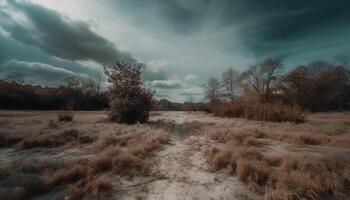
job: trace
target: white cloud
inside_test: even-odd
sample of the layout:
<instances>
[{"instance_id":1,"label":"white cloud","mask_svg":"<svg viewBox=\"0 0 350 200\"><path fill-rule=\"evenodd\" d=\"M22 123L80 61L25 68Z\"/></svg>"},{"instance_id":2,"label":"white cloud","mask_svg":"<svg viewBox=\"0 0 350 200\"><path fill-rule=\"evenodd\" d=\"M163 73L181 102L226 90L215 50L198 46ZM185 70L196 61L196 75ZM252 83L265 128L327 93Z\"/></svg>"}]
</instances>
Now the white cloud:
<instances>
[{"instance_id":1,"label":"white cloud","mask_svg":"<svg viewBox=\"0 0 350 200\"><path fill-rule=\"evenodd\" d=\"M198 80L198 77L197 76L192 74L189 74L185 76L184 80L188 82L194 81Z\"/></svg>"}]
</instances>

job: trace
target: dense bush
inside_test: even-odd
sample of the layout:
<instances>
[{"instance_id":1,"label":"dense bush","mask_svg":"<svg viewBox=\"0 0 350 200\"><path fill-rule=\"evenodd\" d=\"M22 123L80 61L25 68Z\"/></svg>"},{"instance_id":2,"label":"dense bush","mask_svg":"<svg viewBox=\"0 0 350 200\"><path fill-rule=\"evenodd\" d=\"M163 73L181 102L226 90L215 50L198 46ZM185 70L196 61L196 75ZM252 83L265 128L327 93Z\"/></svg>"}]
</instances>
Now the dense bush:
<instances>
[{"instance_id":1,"label":"dense bush","mask_svg":"<svg viewBox=\"0 0 350 200\"><path fill-rule=\"evenodd\" d=\"M124 63L118 63L111 69L105 68L105 72L108 77L108 80L111 84L109 88L110 104L111 109L110 112L110 119L117 122L122 123L133 123L140 122L142 123L148 121L149 113L152 108L153 104L153 92L150 90L143 87L141 79L141 67L136 65L132 65Z\"/></svg>"}]
</instances>

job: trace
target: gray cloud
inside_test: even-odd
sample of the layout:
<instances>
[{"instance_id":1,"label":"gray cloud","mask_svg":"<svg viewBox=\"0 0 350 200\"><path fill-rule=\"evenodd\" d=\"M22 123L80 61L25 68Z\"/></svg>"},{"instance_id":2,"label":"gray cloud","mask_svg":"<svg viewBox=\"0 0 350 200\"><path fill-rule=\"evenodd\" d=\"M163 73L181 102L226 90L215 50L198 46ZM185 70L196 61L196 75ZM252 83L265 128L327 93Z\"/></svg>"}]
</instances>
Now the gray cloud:
<instances>
[{"instance_id":1,"label":"gray cloud","mask_svg":"<svg viewBox=\"0 0 350 200\"><path fill-rule=\"evenodd\" d=\"M136 21L139 26L152 26L154 31L160 32L164 32L160 27L166 26L166 32L170 30L182 35L197 35L202 38L203 33L209 30L218 34L227 33L220 39L225 41L224 45L228 45L226 51L238 51L239 53L252 54L259 60L267 56L279 56L287 57L293 54L302 54L309 51L341 46L340 52L347 48L343 46L350 41L347 36L350 34L350 1L346 0L323 1L315 0L270 0L266 1L256 0L194 0L190 1L186 0L152 0L146 1L131 0L127 1L117 1L116 6L121 6L125 12L130 12L136 9L147 14L136 14L131 16ZM340 53L332 51L331 54ZM327 53L327 51L323 51L322 54ZM211 43L209 39L206 43ZM240 41L240 45L235 44ZM237 54L237 52L232 52L232 54Z\"/></svg>"},{"instance_id":2,"label":"gray cloud","mask_svg":"<svg viewBox=\"0 0 350 200\"><path fill-rule=\"evenodd\" d=\"M28 45L34 46L51 55L60 58L71 60L90 60L90 59L102 64L111 64L116 61L121 60L129 62L134 62L135 60L129 53L118 50L111 42L93 32L85 22L81 21L73 21L64 17L57 12L36 4L25 2L8 1L8 3L15 11L23 14L29 22L16 20L8 14L2 11L2 15L5 19L2 26L6 32L10 33L11 36L17 40Z\"/></svg>"},{"instance_id":3,"label":"gray cloud","mask_svg":"<svg viewBox=\"0 0 350 200\"><path fill-rule=\"evenodd\" d=\"M62 80L68 76L73 76L71 75L80 76L87 76L84 74L78 74L71 71L43 63L29 62L15 60L11 60L6 63L0 66L0 77L5 77L12 73L18 73L24 76L25 81L34 84L41 84L53 86L61 83Z\"/></svg>"},{"instance_id":4,"label":"gray cloud","mask_svg":"<svg viewBox=\"0 0 350 200\"><path fill-rule=\"evenodd\" d=\"M146 66L144 71L143 72L143 79L147 81L161 80L165 80L168 78L168 74L165 71L161 70L157 71L153 71Z\"/></svg>"},{"instance_id":5,"label":"gray cloud","mask_svg":"<svg viewBox=\"0 0 350 200\"><path fill-rule=\"evenodd\" d=\"M183 83L179 80L175 80L170 79L166 80L155 80L147 82L148 85L154 88L167 89L178 89L184 87L184 83Z\"/></svg>"}]
</instances>

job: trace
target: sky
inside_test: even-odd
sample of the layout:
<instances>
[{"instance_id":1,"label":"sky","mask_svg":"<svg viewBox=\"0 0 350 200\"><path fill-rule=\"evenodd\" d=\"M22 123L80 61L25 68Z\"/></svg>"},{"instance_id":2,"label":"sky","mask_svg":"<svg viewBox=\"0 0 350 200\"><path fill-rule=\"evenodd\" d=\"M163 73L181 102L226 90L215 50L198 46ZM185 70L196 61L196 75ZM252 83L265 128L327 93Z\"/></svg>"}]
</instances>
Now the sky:
<instances>
[{"instance_id":1,"label":"sky","mask_svg":"<svg viewBox=\"0 0 350 200\"><path fill-rule=\"evenodd\" d=\"M241 71L267 57L274 57L282 59L286 69L315 60L331 60L338 55L350 55L350 0L344 0L185 0L62 0L58 1L44 0L0 0L0 79L12 73L22 74L28 83L52 86L60 85L65 77L70 76L94 77L102 72L102 66L111 66L118 61L144 64L144 85L155 89L157 98L165 98L175 101L182 102L190 99L201 100L203 96L203 85L209 77L221 77L222 72L231 67Z\"/></svg>"}]
</instances>

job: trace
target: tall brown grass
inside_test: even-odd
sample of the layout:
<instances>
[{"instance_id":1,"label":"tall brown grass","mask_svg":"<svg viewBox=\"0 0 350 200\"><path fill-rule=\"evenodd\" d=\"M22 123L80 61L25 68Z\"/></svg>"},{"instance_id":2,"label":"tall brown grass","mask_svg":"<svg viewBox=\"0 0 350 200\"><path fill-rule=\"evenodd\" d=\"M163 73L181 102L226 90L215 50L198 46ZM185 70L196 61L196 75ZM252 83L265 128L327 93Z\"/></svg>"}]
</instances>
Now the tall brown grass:
<instances>
[{"instance_id":1,"label":"tall brown grass","mask_svg":"<svg viewBox=\"0 0 350 200\"><path fill-rule=\"evenodd\" d=\"M271 132L263 131L259 129L237 131L228 129L222 129L217 131L208 133L209 138L218 142L223 143L232 143L240 145L250 146L254 146L258 147L263 145L263 142L259 141L259 139L263 138L267 139L276 140L288 143L300 145L322 145L342 147L350 147L350 141L348 138L340 137L336 137L318 133L292 132L293 133L283 131L279 132Z\"/></svg>"},{"instance_id":2,"label":"tall brown grass","mask_svg":"<svg viewBox=\"0 0 350 200\"><path fill-rule=\"evenodd\" d=\"M286 158L283 164L274 177L271 177L271 185L265 196L269 200L277 199L284 195L286 199L310 199L314 200L342 199L348 199L348 193L349 175L347 174L350 169L350 160L348 155L345 156L341 155L328 156L330 157L320 158L300 157Z\"/></svg>"},{"instance_id":3,"label":"tall brown grass","mask_svg":"<svg viewBox=\"0 0 350 200\"><path fill-rule=\"evenodd\" d=\"M283 142L301 145L324 145L342 147L350 147L350 139L346 138L342 138L334 137L327 135L316 133L304 133L306 132L298 133L278 132L274 133L264 132L260 130L257 130L255 134L251 135L257 138L261 137L270 139L274 140L278 140Z\"/></svg>"},{"instance_id":4,"label":"tall brown grass","mask_svg":"<svg viewBox=\"0 0 350 200\"><path fill-rule=\"evenodd\" d=\"M225 117L241 117L253 120L263 121L267 121L282 122L288 121L296 123L300 123L305 121L306 112L298 105L288 105L278 101L276 102L263 103L256 101L252 101L239 100L232 102L221 102L214 105L210 108L215 115Z\"/></svg>"},{"instance_id":5,"label":"tall brown grass","mask_svg":"<svg viewBox=\"0 0 350 200\"><path fill-rule=\"evenodd\" d=\"M66 199L71 200L82 199L97 200L110 199L107 197L110 197L113 190L113 185L110 180L102 177L97 179L94 178L90 179L85 184L72 186L70 190L69 194Z\"/></svg>"},{"instance_id":6,"label":"tall brown grass","mask_svg":"<svg viewBox=\"0 0 350 200\"><path fill-rule=\"evenodd\" d=\"M227 169L228 173L233 175L237 175L240 180L245 183L253 190L264 193L266 200L284 200L307 199L314 200L345 199L349 198L350 169L350 155L343 154L329 155L321 157L293 156L273 156L265 157L260 148L248 146L241 142L242 140L234 136L228 136L228 133L221 132L210 137L217 141L224 141L222 148L213 147L206 153L208 165L213 172L222 169ZM258 133L264 137L265 134Z\"/></svg>"}]
</instances>

